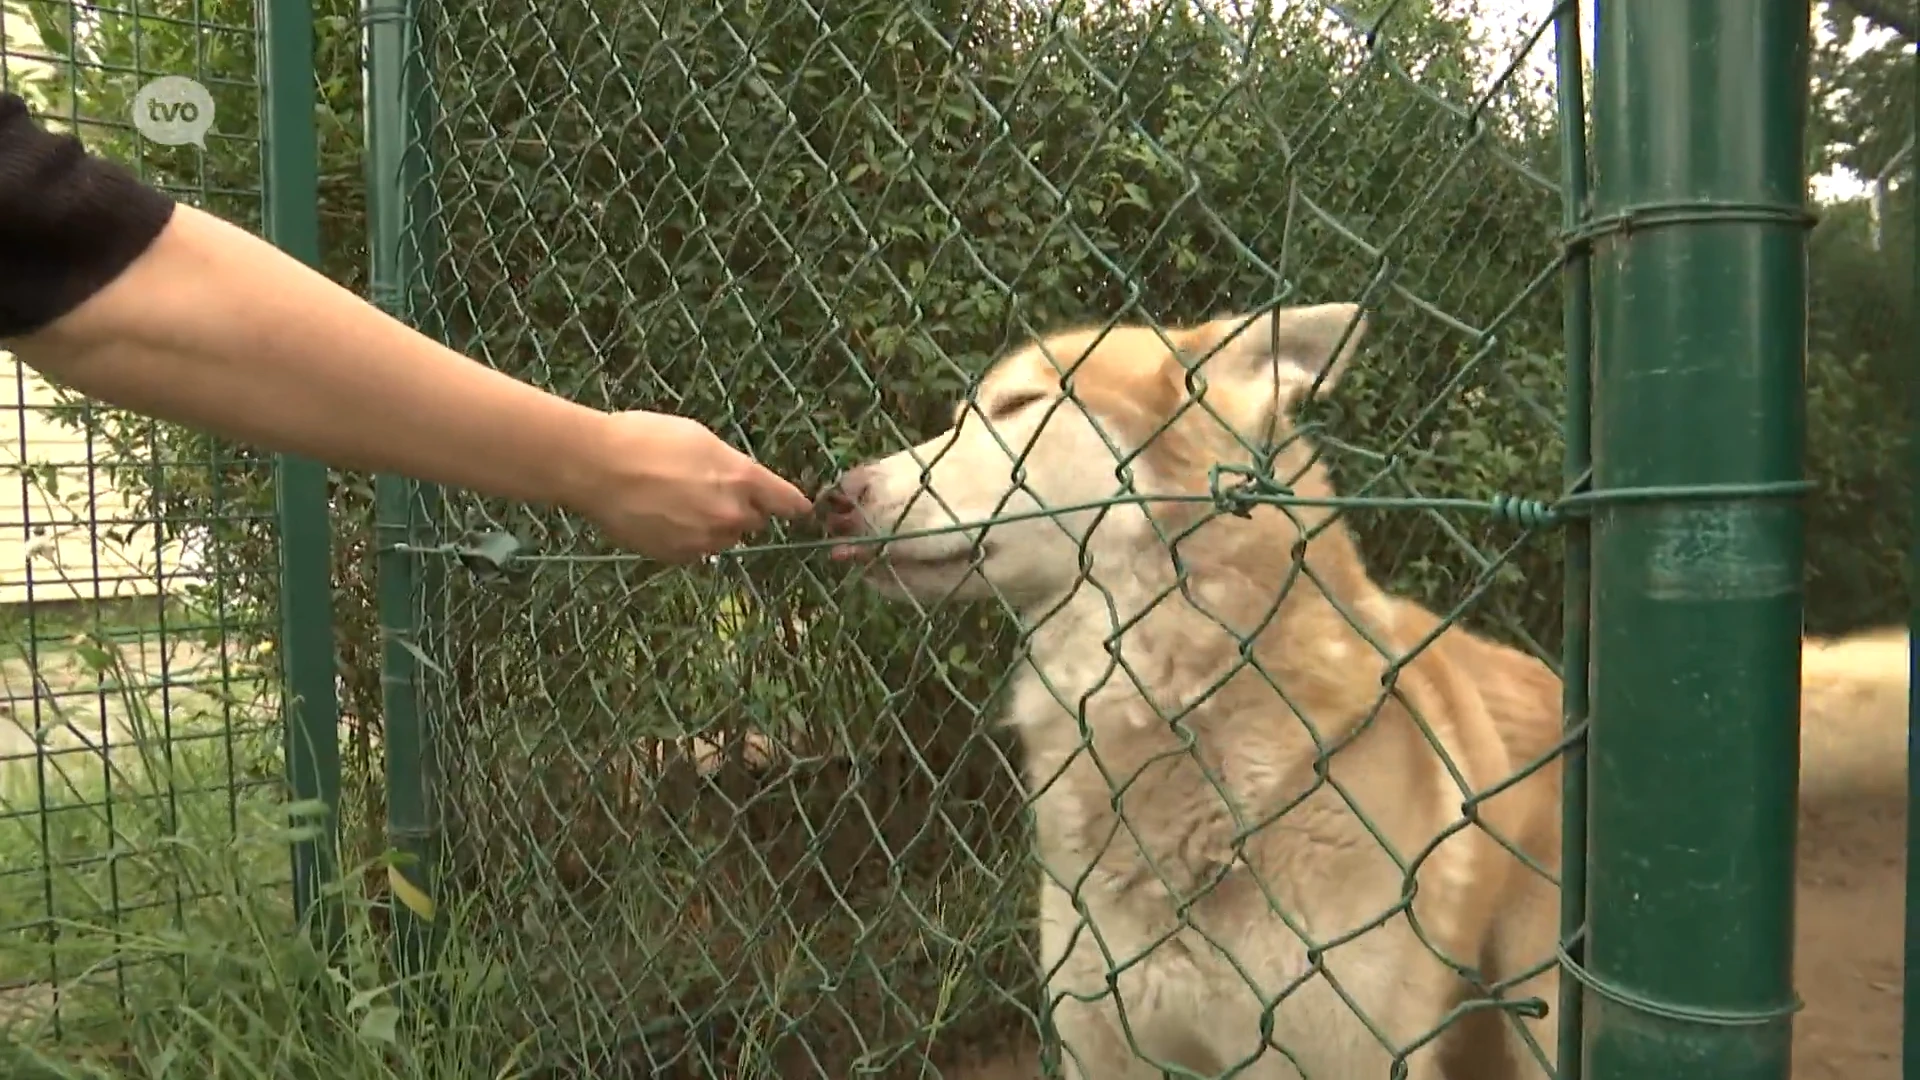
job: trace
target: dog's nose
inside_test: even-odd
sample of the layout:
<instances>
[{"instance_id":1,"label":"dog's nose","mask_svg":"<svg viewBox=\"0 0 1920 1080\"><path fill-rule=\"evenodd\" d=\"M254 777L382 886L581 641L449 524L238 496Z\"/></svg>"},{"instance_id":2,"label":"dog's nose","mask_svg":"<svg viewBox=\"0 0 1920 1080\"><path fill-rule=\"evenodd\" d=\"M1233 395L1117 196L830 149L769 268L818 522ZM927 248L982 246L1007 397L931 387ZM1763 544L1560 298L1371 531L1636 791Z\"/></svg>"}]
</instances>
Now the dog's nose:
<instances>
[{"instance_id":1,"label":"dog's nose","mask_svg":"<svg viewBox=\"0 0 1920 1080\"><path fill-rule=\"evenodd\" d=\"M845 489L843 485L836 483L821 493L816 500L815 511L824 517L833 517L853 513L857 508L857 502Z\"/></svg>"},{"instance_id":2,"label":"dog's nose","mask_svg":"<svg viewBox=\"0 0 1920 1080\"><path fill-rule=\"evenodd\" d=\"M815 511L821 518L830 534L841 535L860 532L860 504L872 485L865 472L857 469L844 474L818 496L815 503Z\"/></svg>"}]
</instances>

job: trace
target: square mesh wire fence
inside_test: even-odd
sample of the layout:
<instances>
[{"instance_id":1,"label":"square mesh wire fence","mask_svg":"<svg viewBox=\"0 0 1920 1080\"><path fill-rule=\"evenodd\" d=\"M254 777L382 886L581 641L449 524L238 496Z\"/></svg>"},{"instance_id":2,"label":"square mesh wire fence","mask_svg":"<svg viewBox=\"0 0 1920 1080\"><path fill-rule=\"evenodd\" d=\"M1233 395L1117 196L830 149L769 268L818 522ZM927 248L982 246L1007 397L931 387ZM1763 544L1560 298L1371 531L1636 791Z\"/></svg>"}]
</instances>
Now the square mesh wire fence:
<instances>
[{"instance_id":1,"label":"square mesh wire fence","mask_svg":"<svg viewBox=\"0 0 1920 1080\"><path fill-rule=\"evenodd\" d=\"M1318 1014L1387 1064L1468 1015L1517 1024L1484 985L1434 1014L1352 1019L1380 1000L1356 983L1338 1017L1323 1008L1342 944L1406 939L1403 867L1359 926L1302 923L1310 898L1275 896L1253 919L1300 971L1231 972L1174 912L1225 904L1197 871L1154 867L1145 835L1190 811L1222 865L1285 858L1288 802L1268 791L1235 822L1179 803L1177 793L1240 764L1223 724L1262 724L1304 783L1292 821L1320 814L1384 859L1387 809L1342 785L1378 723L1407 725L1404 656L1504 642L1541 693L1508 702L1513 771L1526 772L1558 749L1559 683L1529 659L1558 653L1561 542L1536 505L1562 490L1563 357L1552 4L1352 4L700 3L477 0L419 6L417 55L400 38L370 53L380 176L369 198L395 310L493 366L603 408L661 408L694 416L807 486L940 435L996 359L1078 325L1168 360L1217 316L1339 300L1365 305L1367 333L1337 389L1217 452L1244 472L1173 475L1115 411L1158 406L1135 395L1116 405L1114 345L1062 345L1045 397L1066 397L1055 432L1091 417L1119 426L1071 467L1138 481L1105 505L1113 521L1140 521L1143 489L1190 524L1189 560L1161 533L1155 570L1182 567L1164 592L1084 608L1132 571L1088 554L1081 596L1055 624L1030 594L886 596L802 531L679 573L604 550L577 518L432 490L381 492L389 691L390 819L424 862L395 878L409 908L436 917L446 955L487 964L512 992L501 1030L561 1074L588 1076L918 1076L1004 1055L1019 1076L1123 1038L1110 1015L1075 999L1181 950L1217 983L1207 1007L1248 1021L1235 1046L1135 1045L1189 1075L1269 1075ZM1101 807L1122 812L1093 876L1139 888L1167 932L1067 978L1036 932L1043 879L1056 906L1075 879L1034 852ZM993 723L1010 709L1047 712L1019 649L1050 634L1056 648L1114 660L1102 676L1057 692L1057 722L1088 732L1064 749ZM958 458L973 479L1029 501L1071 463L1023 435L996 460ZM1318 674L1276 675L1292 626L1338 609L1324 632L1353 651ZM1194 751L1100 766L1103 726L1157 704L1157 749ZM1356 611L1372 587L1311 572L1355 542L1374 579L1417 606ZM1367 705L1315 718L1300 696L1316 678L1370 687ZM1483 836L1487 777L1452 795L1444 835ZM1008 534L1052 552L1052 538L1006 522L983 581L1005 585ZM1219 549L1243 542L1289 573L1239 575ZM1268 613L1199 618L1225 592ZM971 405L973 432L1028 430ZM1184 666L1219 676L1217 688L1163 682ZM1147 434L1196 439L1197 411ZM1431 764L1445 737L1427 729L1414 756ZM1303 506L1324 475L1341 498ZM1088 1058L1079 1076L1134 1075ZM1053 506L1082 542L1100 531ZM1112 911L1085 926L1126 936ZM1262 1014L1281 1032L1261 1057ZM1277 432L1278 458L1247 447Z\"/></svg>"},{"instance_id":2,"label":"square mesh wire fence","mask_svg":"<svg viewBox=\"0 0 1920 1080\"><path fill-rule=\"evenodd\" d=\"M285 802L275 657L279 561L269 458L82 399L2 353L0 410L0 719L0 1032L23 1039L118 1032L144 981L165 980L178 935L229 916L235 890L284 890L289 871L285 843L236 844ZM262 226L259 48L252 4L227 2L94 5L8 0L0 8L0 80L52 130L67 131L172 194L258 231ZM166 101L189 129L206 108L203 145L144 136L134 125L149 115L143 88L162 76L186 77L206 92Z\"/></svg>"}]
</instances>

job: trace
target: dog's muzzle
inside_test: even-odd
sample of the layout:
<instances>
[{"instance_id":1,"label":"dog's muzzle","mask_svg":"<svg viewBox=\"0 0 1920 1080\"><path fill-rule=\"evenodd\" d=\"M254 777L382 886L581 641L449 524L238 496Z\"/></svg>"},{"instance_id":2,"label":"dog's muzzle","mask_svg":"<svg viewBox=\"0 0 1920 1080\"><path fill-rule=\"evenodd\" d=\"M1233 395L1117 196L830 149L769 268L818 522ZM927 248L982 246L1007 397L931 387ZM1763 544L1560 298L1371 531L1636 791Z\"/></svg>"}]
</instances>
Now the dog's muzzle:
<instances>
[{"instance_id":1,"label":"dog's muzzle","mask_svg":"<svg viewBox=\"0 0 1920 1080\"><path fill-rule=\"evenodd\" d=\"M815 500L814 511L829 538L862 538L872 533L861 505L871 486L870 477L860 468L844 474L820 493ZM832 548L831 557L837 560L866 560L872 557L874 545L867 543L841 543Z\"/></svg>"}]
</instances>

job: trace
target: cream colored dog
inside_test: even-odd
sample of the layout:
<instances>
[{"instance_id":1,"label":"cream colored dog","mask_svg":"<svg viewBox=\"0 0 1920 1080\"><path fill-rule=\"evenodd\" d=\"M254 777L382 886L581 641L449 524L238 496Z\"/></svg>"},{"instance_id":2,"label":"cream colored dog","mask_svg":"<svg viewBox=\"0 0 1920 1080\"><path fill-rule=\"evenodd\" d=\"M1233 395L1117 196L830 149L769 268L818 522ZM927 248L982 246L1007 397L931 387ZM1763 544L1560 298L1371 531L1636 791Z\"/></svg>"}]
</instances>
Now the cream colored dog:
<instances>
[{"instance_id":1,"label":"cream colored dog","mask_svg":"<svg viewBox=\"0 0 1920 1080\"><path fill-rule=\"evenodd\" d=\"M1489 643L1451 632L1409 657L1433 616L1384 592L1368 577L1345 525L1322 507L1256 507L1245 517L1217 513L1208 501L1212 466L1253 461L1246 444L1281 445L1272 471L1308 498L1332 494L1310 446L1288 438L1292 409L1312 385L1336 382L1366 329L1355 304L1327 304L1222 320L1168 333L1137 327L1067 332L1001 357L949 431L913 449L851 470L821 501L832 531L851 539L836 555L873 560L866 579L889 595L920 600L1002 597L1027 631L1007 721L1020 733L1039 840L1041 957L1068 1076L1089 1080L1157 1079L1164 1067L1247 1077L1384 1078L1400 1056L1412 1080L1443 1076L1435 1035L1464 989L1456 966L1507 980L1554 956L1557 896L1490 832L1557 869L1558 773L1551 767L1487 800L1475 797L1515 772L1516 756L1499 728L1503 711L1526 733L1536 712L1558 725L1558 687L1547 670L1482 686ZM1552 966L1516 993L1556 1000ZM1509 1025L1508 1053L1531 1063L1518 1023ZM1550 1020L1527 1025L1550 1061Z\"/></svg>"},{"instance_id":2,"label":"cream colored dog","mask_svg":"<svg viewBox=\"0 0 1920 1080\"><path fill-rule=\"evenodd\" d=\"M1165 334L1139 327L1064 333L1001 358L949 430L916 448L853 470L821 500L834 532L879 545L847 545L837 555L874 561L867 579L897 598L1004 599L1029 632L1007 719L1021 734L1040 838L1042 959L1071 1078L1158 1077L1162 1065L1258 1078L1378 1076L1404 1051L1413 1080L1442 1075L1430 1036L1466 987L1440 953L1498 983L1547 966L1504 995L1556 1003L1557 882L1524 867L1489 829L1558 879L1561 682L1540 660L1453 626L1428 643L1438 616L1373 584L1345 528L1321 508L1256 508L1245 519L1210 512L1210 466L1251 461L1244 442L1285 444L1272 470L1309 498L1332 493L1310 447L1288 438L1290 409L1314 382L1335 383L1366 329L1353 304L1332 304L1214 322ZM1803 795L1839 794L1904 783L1909 644L1904 630L1809 641L1803 654ZM1460 1075L1540 1075L1529 1040L1553 1063L1552 1020L1498 1026L1500 1066L1467 1056ZM1463 813L1470 796L1545 758L1528 778Z\"/></svg>"}]
</instances>

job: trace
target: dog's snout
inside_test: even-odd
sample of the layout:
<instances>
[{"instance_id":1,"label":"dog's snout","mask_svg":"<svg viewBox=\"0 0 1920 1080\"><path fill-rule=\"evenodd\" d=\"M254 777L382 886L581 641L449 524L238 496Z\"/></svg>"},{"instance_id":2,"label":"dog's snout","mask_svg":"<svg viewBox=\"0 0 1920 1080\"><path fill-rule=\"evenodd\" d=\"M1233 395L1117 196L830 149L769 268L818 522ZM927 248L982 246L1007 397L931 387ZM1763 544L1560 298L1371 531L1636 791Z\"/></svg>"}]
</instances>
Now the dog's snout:
<instances>
[{"instance_id":1,"label":"dog's snout","mask_svg":"<svg viewBox=\"0 0 1920 1080\"><path fill-rule=\"evenodd\" d=\"M856 533L861 529L861 503L872 486L869 478L862 470L856 469L844 474L818 496L815 505L816 512L822 519L829 533L837 535Z\"/></svg>"},{"instance_id":2,"label":"dog's snout","mask_svg":"<svg viewBox=\"0 0 1920 1080\"><path fill-rule=\"evenodd\" d=\"M851 513L858 507L854 499L840 484L836 483L822 492L816 500L816 510L823 515L830 516Z\"/></svg>"}]
</instances>

